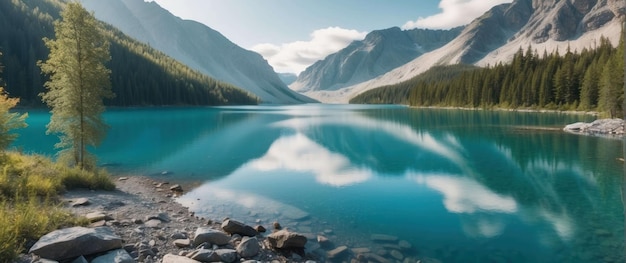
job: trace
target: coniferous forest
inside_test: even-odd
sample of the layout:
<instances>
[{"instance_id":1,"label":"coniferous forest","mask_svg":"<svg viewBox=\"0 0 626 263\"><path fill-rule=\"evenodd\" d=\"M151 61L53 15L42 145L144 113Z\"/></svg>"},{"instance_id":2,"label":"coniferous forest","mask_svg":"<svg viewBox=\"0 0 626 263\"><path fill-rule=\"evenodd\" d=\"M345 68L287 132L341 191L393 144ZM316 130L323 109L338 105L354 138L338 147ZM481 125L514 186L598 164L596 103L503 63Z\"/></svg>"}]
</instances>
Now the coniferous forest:
<instances>
[{"instance_id":1,"label":"coniferous forest","mask_svg":"<svg viewBox=\"0 0 626 263\"><path fill-rule=\"evenodd\" d=\"M550 54L546 52L540 54L530 46L525 49L520 48L510 64L499 64L482 68L465 65L443 66L436 67L410 80L399 84L377 88L364 93L352 99L351 103L392 104L406 104L412 106L442 106L484 108L518 108L599 111L610 117L621 117L622 113L624 70L624 45L623 40L616 49L607 39L601 38L595 50L585 49L579 52L570 49Z\"/></svg>"},{"instance_id":2,"label":"coniferous forest","mask_svg":"<svg viewBox=\"0 0 626 263\"><path fill-rule=\"evenodd\" d=\"M104 33L110 42L111 61L107 65L112 72L111 77L112 88L116 96L105 101L106 105L113 106L182 105L213 105L256 104L258 99L247 92L229 84L218 81L200 73L148 46L126 36L114 28L103 23ZM22 106L43 106L39 94L44 91L43 84L47 80L47 76L42 75L37 62L45 60L49 52L43 42L43 38L52 38L54 34L53 21L58 19L62 4L57 0L9 0L0 2L0 61L5 68L2 76L7 91L11 97L19 97Z\"/></svg>"}]
</instances>

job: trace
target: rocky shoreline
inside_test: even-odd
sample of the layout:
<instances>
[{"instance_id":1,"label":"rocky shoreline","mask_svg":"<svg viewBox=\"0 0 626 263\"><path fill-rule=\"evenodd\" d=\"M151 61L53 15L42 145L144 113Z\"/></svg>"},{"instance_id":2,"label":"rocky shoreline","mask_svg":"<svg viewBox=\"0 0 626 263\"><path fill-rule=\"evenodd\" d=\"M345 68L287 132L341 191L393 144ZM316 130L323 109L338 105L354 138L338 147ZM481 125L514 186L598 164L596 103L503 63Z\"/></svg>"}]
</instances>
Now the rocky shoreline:
<instances>
[{"instance_id":1,"label":"rocky shoreline","mask_svg":"<svg viewBox=\"0 0 626 263\"><path fill-rule=\"evenodd\" d=\"M389 249L382 251L375 251L369 248L350 248L344 245L335 246L324 233L299 233L290 230L289 226L281 226L279 221L267 226L258 225L250 226L229 218L217 222L199 217L175 200L175 196L188 186L172 185L149 178L132 176L116 178L117 190L111 192L82 190L69 192L63 195L67 209L74 214L86 217L91 224L87 227L78 227L62 229L47 234L31 247L29 253L21 256L19 263L32 262L46 263L51 262L72 263L97 262L161 262L165 263L182 262L305 262L399 262L408 263L423 262L438 263L438 260L427 258L418 259L402 255L413 248L411 244L396 237L382 234L373 234L370 239Z\"/></svg>"},{"instance_id":2,"label":"rocky shoreline","mask_svg":"<svg viewBox=\"0 0 626 263\"><path fill-rule=\"evenodd\" d=\"M624 129L625 121L621 119L599 119L589 123L579 122L565 126L563 130L567 132L578 134L597 136L606 136L619 137L624 136Z\"/></svg>"}]
</instances>

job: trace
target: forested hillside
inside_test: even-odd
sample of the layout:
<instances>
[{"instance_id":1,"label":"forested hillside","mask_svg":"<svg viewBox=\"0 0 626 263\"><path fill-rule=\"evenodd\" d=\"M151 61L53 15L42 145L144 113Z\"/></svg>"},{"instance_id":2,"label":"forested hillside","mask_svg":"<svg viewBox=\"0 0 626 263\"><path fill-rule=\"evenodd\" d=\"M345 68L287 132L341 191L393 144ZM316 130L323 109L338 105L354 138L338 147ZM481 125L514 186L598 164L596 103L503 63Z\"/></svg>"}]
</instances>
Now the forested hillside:
<instances>
[{"instance_id":1,"label":"forested hillside","mask_svg":"<svg viewBox=\"0 0 626 263\"><path fill-rule=\"evenodd\" d=\"M146 45L129 38L113 27L102 24L111 43L110 50L112 59L108 66L112 70L111 79L113 91L117 95L114 99L106 100L106 104L112 106L173 105L217 105L256 104L259 100L247 92L231 85L216 80L199 73ZM22 106L41 106L41 100L38 94L44 91L43 84L46 80L46 76L41 76L37 61L47 59L48 51L42 40L45 37L50 38L54 36L53 20L58 19L62 3L57 0L0 0L0 50L3 54L1 63L5 66L2 78L5 82L7 91L13 97L20 97Z\"/></svg>"},{"instance_id":2,"label":"forested hillside","mask_svg":"<svg viewBox=\"0 0 626 263\"><path fill-rule=\"evenodd\" d=\"M350 103L397 103L415 106L440 106L521 108L602 111L613 117L621 116L623 95L624 66L623 55L624 45L622 41L618 48L613 47L608 39L601 38L595 50L573 51L569 49L551 54L545 52L541 55L530 46L524 51L521 47L510 64L500 64L483 68L473 68L455 66L434 68L429 72L402 83L371 90L352 99Z\"/></svg>"}]
</instances>

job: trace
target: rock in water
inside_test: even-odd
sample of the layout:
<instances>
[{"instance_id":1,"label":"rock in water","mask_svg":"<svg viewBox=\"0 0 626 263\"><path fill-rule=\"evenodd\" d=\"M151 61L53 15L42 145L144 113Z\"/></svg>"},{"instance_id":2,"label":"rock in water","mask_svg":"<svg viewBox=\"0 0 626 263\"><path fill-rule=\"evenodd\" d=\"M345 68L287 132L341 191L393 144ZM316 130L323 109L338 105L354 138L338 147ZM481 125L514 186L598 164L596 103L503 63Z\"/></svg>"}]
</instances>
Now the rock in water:
<instances>
[{"instance_id":1,"label":"rock in water","mask_svg":"<svg viewBox=\"0 0 626 263\"><path fill-rule=\"evenodd\" d=\"M108 227L89 228L81 227L72 227L51 232L40 238L31 248L29 252L44 258L58 260L69 259L78 257L82 255L90 255L120 248L122 247L122 240L119 236L115 235L113 230Z\"/></svg>"},{"instance_id":2,"label":"rock in water","mask_svg":"<svg viewBox=\"0 0 626 263\"><path fill-rule=\"evenodd\" d=\"M340 256L347 251L348 251L348 247L346 246L341 246L327 252L327 257L331 259L335 258Z\"/></svg>"},{"instance_id":3,"label":"rock in water","mask_svg":"<svg viewBox=\"0 0 626 263\"><path fill-rule=\"evenodd\" d=\"M98 257L92 260L91 263L133 263L135 262L133 258L129 255L127 251L123 249L118 249L116 250L110 251L108 252L104 255Z\"/></svg>"},{"instance_id":4,"label":"rock in water","mask_svg":"<svg viewBox=\"0 0 626 263\"><path fill-rule=\"evenodd\" d=\"M194 247L202 243L207 242L212 244L221 245L225 245L230 242L230 238L224 233L218 230L210 228L200 227L196 231L194 238Z\"/></svg>"},{"instance_id":5,"label":"rock in water","mask_svg":"<svg viewBox=\"0 0 626 263\"><path fill-rule=\"evenodd\" d=\"M267 239L273 248L304 248L308 239L303 235L285 230L281 230L271 234L267 238Z\"/></svg>"},{"instance_id":6,"label":"rock in water","mask_svg":"<svg viewBox=\"0 0 626 263\"><path fill-rule=\"evenodd\" d=\"M251 237L244 237L236 249L240 256L244 258L250 258L256 256L259 252L261 248L261 247L257 238L255 237L249 238Z\"/></svg>"},{"instance_id":7,"label":"rock in water","mask_svg":"<svg viewBox=\"0 0 626 263\"><path fill-rule=\"evenodd\" d=\"M381 234L372 234L370 238L372 241L379 242L396 242L398 239L398 237L389 235Z\"/></svg>"},{"instance_id":8,"label":"rock in water","mask_svg":"<svg viewBox=\"0 0 626 263\"><path fill-rule=\"evenodd\" d=\"M256 236L258 233L253 227L249 226L237 221L230 219L228 219L223 222L221 226L224 231L231 234L238 234L244 236Z\"/></svg>"}]
</instances>

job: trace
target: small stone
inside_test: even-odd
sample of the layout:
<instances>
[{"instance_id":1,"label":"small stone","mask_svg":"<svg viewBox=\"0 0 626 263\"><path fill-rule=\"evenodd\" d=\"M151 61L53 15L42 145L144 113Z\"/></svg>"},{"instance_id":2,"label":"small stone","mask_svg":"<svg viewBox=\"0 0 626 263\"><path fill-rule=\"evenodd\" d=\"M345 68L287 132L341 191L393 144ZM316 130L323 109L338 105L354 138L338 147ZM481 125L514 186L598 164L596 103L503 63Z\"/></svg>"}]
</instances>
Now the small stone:
<instances>
[{"instance_id":1,"label":"small stone","mask_svg":"<svg viewBox=\"0 0 626 263\"><path fill-rule=\"evenodd\" d=\"M262 233L266 232L267 230L261 225L256 225L254 228L257 232Z\"/></svg>"},{"instance_id":2,"label":"small stone","mask_svg":"<svg viewBox=\"0 0 626 263\"><path fill-rule=\"evenodd\" d=\"M183 232L176 232L172 234L171 233L170 238L175 240L178 239L187 239L187 234Z\"/></svg>"},{"instance_id":3,"label":"small stone","mask_svg":"<svg viewBox=\"0 0 626 263\"><path fill-rule=\"evenodd\" d=\"M372 251L368 248L354 248L352 249L351 249L354 254L364 254L369 253Z\"/></svg>"},{"instance_id":4,"label":"small stone","mask_svg":"<svg viewBox=\"0 0 626 263\"><path fill-rule=\"evenodd\" d=\"M330 242L328 238L324 236L320 235L318 235L317 238L318 243L322 246L326 246L330 245Z\"/></svg>"},{"instance_id":5,"label":"small stone","mask_svg":"<svg viewBox=\"0 0 626 263\"><path fill-rule=\"evenodd\" d=\"M156 245L156 241L154 240L150 240L148 244L153 247Z\"/></svg>"},{"instance_id":6,"label":"small stone","mask_svg":"<svg viewBox=\"0 0 626 263\"><path fill-rule=\"evenodd\" d=\"M189 254L188 257L195 260L203 262L216 262L221 261L219 255L212 250L208 249L197 249Z\"/></svg>"},{"instance_id":7,"label":"small stone","mask_svg":"<svg viewBox=\"0 0 626 263\"><path fill-rule=\"evenodd\" d=\"M405 240L400 240L402 241L399 241L398 245L403 249L408 249L412 248L412 246L409 242Z\"/></svg>"},{"instance_id":8,"label":"small stone","mask_svg":"<svg viewBox=\"0 0 626 263\"><path fill-rule=\"evenodd\" d=\"M372 234L370 238L372 241L379 242L396 242L398 241L398 237L389 235L379 234Z\"/></svg>"},{"instance_id":9,"label":"small stone","mask_svg":"<svg viewBox=\"0 0 626 263\"><path fill-rule=\"evenodd\" d=\"M177 184L176 184L170 187L171 192L172 191L177 192L183 192L183 190L182 186L181 186Z\"/></svg>"},{"instance_id":10,"label":"small stone","mask_svg":"<svg viewBox=\"0 0 626 263\"><path fill-rule=\"evenodd\" d=\"M273 222L273 227L275 230L279 230L283 228L282 227L279 222Z\"/></svg>"},{"instance_id":11,"label":"small stone","mask_svg":"<svg viewBox=\"0 0 626 263\"><path fill-rule=\"evenodd\" d=\"M140 225L143 224L143 220L139 219L133 219L133 223L138 224L136 225Z\"/></svg>"},{"instance_id":12,"label":"small stone","mask_svg":"<svg viewBox=\"0 0 626 263\"><path fill-rule=\"evenodd\" d=\"M390 253L391 256L398 260L403 260L404 258L404 256L400 251L396 250L392 250Z\"/></svg>"},{"instance_id":13,"label":"small stone","mask_svg":"<svg viewBox=\"0 0 626 263\"><path fill-rule=\"evenodd\" d=\"M214 251L217 255L218 255L222 262L231 263L236 261L238 257L237 251L232 249L218 249Z\"/></svg>"},{"instance_id":14,"label":"small stone","mask_svg":"<svg viewBox=\"0 0 626 263\"><path fill-rule=\"evenodd\" d=\"M163 257L162 263L199 263L201 262L182 256L181 256L170 254L168 254Z\"/></svg>"},{"instance_id":15,"label":"small stone","mask_svg":"<svg viewBox=\"0 0 626 263\"><path fill-rule=\"evenodd\" d=\"M85 219L86 217L91 223L103 220L105 220L106 216L104 213L100 212L93 212L85 215Z\"/></svg>"},{"instance_id":16,"label":"small stone","mask_svg":"<svg viewBox=\"0 0 626 263\"><path fill-rule=\"evenodd\" d=\"M340 246L336 248L327 252L327 257L332 259L338 257L344 253L344 252L348 251L348 247L346 246Z\"/></svg>"},{"instance_id":17,"label":"small stone","mask_svg":"<svg viewBox=\"0 0 626 263\"><path fill-rule=\"evenodd\" d=\"M285 230L281 230L268 235L267 239L271 247L280 249L287 248L304 248L307 242L307 238L303 235Z\"/></svg>"},{"instance_id":18,"label":"small stone","mask_svg":"<svg viewBox=\"0 0 626 263\"><path fill-rule=\"evenodd\" d=\"M118 181L124 181L130 179L127 177L122 177L118 178Z\"/></svg>"},{"instance_id":19,"label":"small stone","mask_svg":"<svg viewBox=\"0 0 626 263\"><path fill-rule=\"evenodd\" d=\"M237 221L230 219L223 221L222 225L221 226L224 231L231 234L238 234L244 236L256 236L258 233L255 229L250 226L247 225Z\"/></svg>"},{"instance_id":20,"label":"small stone","mask_svg":"<svg viewBox=\"0 0 626 263\"><path fill-rule=\"evenodd\" d=\"M161 221L157 219L152 219L148 221L144 223L144 225L149 228L160 228Z\"/></svg>"},{"instance_id":21,"label":"small stone","mask_svg":"<svg viewBox=\"0 0 626 263\"><path fill-rule=\"evenodd\" d=\"M106 221L104 220L99 220L101 221L97 221L90 224L89 227L92 228L101 227L106 225Z\"/></svg>"},{"instance_id":22,"label":"small stone","mask_svg":"<svg viewBox=\"0 0 626 263\"><path fill-rule=\"evenodd\" d=\"M181 248L188 247L191 245L191 240L189 239L177 239L173 241L173 244L177 247Z\"/></svg>"},{"instance_id":23,"label":"small stone","mask_svg":"<svg viewBox=\"0 0 626 263\"><path fill-rule=\"evenodd\" d=\"M73 204L70 206L74 207L81 206L86 206L90 204L90 201L86 198L76 198L78 199L71 200L69 201Z\"/></svg>"},{"instance_id":24,"label":"small stone","mask_svg":"<svg viewBox=\"0 0 626 263\"><path fill-rule=\"evenodd\" d=\"M243 258L250 258L256 256L259 252L261 248L261 247L257 238L255 237L244 237L239 244L236 249L238 254Z\"/></svg>"},{"instance_id":25,"label":"small stone","mask_svg":"<svg viewBox=\"0 0 626 263\"><path fill-rule=\"evenodd\" d=\"M388 263L391 262L382 256L372 253L366 253L365 256L368 260L375 262L386 263Z\"/></svg>"}]
</instances>

